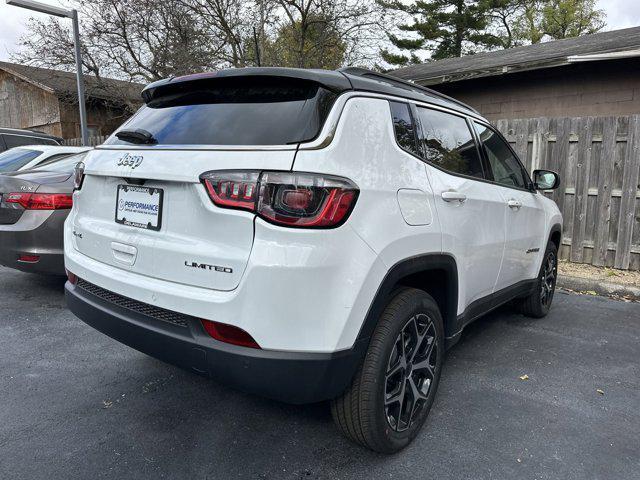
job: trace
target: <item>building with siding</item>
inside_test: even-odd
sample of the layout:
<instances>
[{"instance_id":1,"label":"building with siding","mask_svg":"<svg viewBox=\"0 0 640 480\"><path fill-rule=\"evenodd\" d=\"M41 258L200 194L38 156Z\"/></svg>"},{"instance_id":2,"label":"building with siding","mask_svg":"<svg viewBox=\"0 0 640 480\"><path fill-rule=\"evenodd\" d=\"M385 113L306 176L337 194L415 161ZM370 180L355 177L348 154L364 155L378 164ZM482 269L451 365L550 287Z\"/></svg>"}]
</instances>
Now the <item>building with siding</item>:
<instances>
[{"instance_id":1,"label":"building with siding","mask_svg":"<svg viewBox=\"0 0 640 480\"><path fill-rule=\"evenodd\" d=\"M447 59L411 66L394 71L391 75L423 85L454 97L467 103L491 120L515 118L628 115L640 112L640 27L625 29L503 50Z\"/></svg>"},{"instance_id":2,"label":"building with siding","mask_svg":"<svg viewBox=\"0 0 640 480\"><path fill-rule=\"evenodd\" d=\"M0 127L30 129L66 138L76 138L80 136L80 128L75 73L4 62L0 62ZM98 78L85 74L86 104L90 137L110 134L142 104L140 93L144 85L112 79Z\"/></svg>"}]
</instances>

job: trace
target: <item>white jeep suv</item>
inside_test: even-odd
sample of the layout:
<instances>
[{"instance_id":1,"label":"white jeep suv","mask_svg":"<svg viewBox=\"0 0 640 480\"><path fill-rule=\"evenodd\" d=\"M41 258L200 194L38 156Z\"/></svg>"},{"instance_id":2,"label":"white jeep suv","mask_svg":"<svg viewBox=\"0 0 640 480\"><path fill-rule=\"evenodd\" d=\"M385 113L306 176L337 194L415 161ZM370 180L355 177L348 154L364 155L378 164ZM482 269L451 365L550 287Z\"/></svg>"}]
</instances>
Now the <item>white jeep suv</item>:
<instances>
[{"instance_id":1,"label":"white jeep suv","mask_svg":"<svg viewBox=\"0 0 640 480\"><path fill-rule=\"evenodd\" d=\"M65 227L66 294L69 308L87 324L142 352L256 394L296 404L328 400L337 425L347 436L373 450L393 453L413 440L428 415L437 389L446 348L454 344L470 321L506 302L516 300L525 314L538 317L547 314L553 297L562 220L555 203L537 191L558 187L556 173L536 170L533 182L504 138L472 108L432 91L362 69L331 71L272 68L249 68L172 78L149 84L142 93L146 105L77 167L73 207Z\"/></svg>"}]
</instances>

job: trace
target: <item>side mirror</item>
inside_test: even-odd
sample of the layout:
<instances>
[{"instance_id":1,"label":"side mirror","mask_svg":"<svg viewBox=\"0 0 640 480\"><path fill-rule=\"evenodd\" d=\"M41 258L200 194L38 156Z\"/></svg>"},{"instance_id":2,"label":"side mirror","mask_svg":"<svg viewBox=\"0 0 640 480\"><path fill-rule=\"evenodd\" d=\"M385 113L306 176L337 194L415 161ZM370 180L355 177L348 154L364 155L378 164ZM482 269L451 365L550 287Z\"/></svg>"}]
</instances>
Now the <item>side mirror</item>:
<instances>
[{"instance_id":1,"label":"side mirror","mask_svg":"<svg viewBox=\"0 0 640 480\"><path fill-rule=\"evenodd\" d=\"M535 170L533 173L533 177L534 185L536 190L548 190L557 189L560 185L560 178L558 174L552 171L548 170Z\"/></svg>"}]
</instances>

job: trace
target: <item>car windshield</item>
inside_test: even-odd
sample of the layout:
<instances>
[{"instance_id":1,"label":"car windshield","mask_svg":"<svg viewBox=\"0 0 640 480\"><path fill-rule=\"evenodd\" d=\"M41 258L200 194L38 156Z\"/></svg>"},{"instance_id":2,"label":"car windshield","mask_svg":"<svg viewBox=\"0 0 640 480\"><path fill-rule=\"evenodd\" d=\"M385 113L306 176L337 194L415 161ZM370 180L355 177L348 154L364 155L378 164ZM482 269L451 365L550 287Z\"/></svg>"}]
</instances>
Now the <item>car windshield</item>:
<instances>
[{"instance_id":1,"label":"car windshield","mask_svg":"<svg viewBox=\"0 0 640 480\"><path fill-rule=\"evenodd\" d=\"M73 173L75 165L83 160L86 155L86 151L82 153L55 159L51 161L47 161L40 164L33 170L54 172L65 173Z\"/></svg>"},{"instance_id":2,"label":"car windshield","mask_svg":"<svg viewBox=\"0 0 640 480\"><path fill-rule=\"evenodd\" d=\"M12 172L18 170L43 153L42 151L23 148L14 148L1 153L0 154L0 173Z\"/></svg>"}]
</instances>

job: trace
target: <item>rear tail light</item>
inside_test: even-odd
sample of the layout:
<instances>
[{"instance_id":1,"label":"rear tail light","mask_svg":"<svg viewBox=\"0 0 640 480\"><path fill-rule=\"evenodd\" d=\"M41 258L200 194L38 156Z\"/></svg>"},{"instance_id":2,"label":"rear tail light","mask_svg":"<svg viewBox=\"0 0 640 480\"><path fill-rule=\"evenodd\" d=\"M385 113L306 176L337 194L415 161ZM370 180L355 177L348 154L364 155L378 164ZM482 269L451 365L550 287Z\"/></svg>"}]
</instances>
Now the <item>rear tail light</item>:
<instances>
[{"instance_id":1,"label":"rear tail light","mask_svg":"<svg viewBox=\"0 0 640 480\"><path fill-rule=\"evenodd\" d=\"M245 347L260 349L260 347L254 339L245 331L235 326L203 319L201 321L207 333L213 338L222 342Z\"/></svg>"},{"instance_id":2,"label":"rear tail light","mask_svg":"<svg viewBox=\"0 0 640 480\"><path fill-rule=\"evenodd\" d=\"M49 210L68 209L72 207L72 194L55 194L33 193L11 193L5 197L5 203L15 203L20 205L27 210Z\"/></svg>"},{"instance_id":3,"label":"rear tail light","mask_svg":"<svg viewBox=\"0 0 640 480\"><path fill-rule=\"evenodd\" d=\"M309 173L287 172L225 171L216 171L203 174L201 178L212 201L219 207L241 209L252 211L271 223L287 226L309 228L330 228L339 226L346 221L356 202L359 191L356 185L344 178L333 176Z\"/></svg>"},{"instance_id":4,"label":"rear tail light","mask_svg":"<svg viewBox=\"0 0 640 480\"><path fill-rule=\"evenodd\" d=\"M85 164L82 162L80 162L74 166L74 190L78 190L81 189L84 180L84 176Z\"/></svg>"},{"instance_id":5,"label":"rear tail light","mask_svg":"<svg viewBox=\"0 0 640 480\"><path fill-rule=\"evenodd\" d=\"M257 197L258 172L232 172L221 171L217 172L211 172L203 176L204 183L211 198L215 204L222 207L243 209L254 211Z\"/></svg>"}]
</instances>

